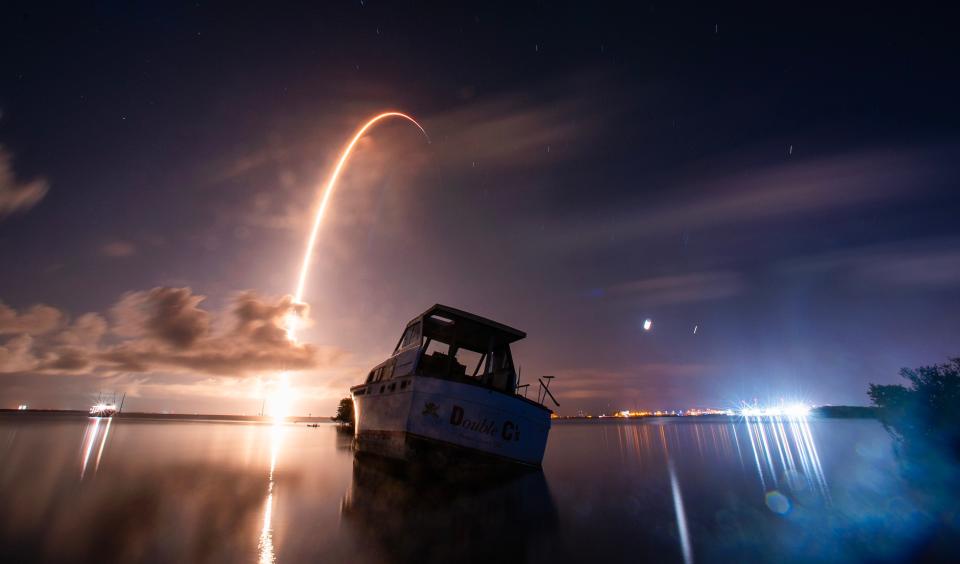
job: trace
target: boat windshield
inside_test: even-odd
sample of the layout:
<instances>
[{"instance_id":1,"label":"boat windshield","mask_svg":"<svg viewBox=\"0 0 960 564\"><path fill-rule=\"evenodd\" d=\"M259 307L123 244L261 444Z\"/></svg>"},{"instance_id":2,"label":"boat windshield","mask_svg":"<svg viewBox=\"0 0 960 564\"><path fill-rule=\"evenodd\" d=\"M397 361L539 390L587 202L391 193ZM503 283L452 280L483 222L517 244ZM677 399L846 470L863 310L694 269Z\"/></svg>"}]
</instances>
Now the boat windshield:
<instances>
[{"instance_id":1,"label":"boat windshield","mask_svg":"<svg viewBox=\"0 0 960 564\"><path fill-rule=\"evenodd\" d=\"M512 339L495 328L467 319L448 318L434 315L424 319L422 328L424 343L418 370L422 375L468 382L511 393L515 391L517 384L509 343Z\"/></svg>"}]
</instances>

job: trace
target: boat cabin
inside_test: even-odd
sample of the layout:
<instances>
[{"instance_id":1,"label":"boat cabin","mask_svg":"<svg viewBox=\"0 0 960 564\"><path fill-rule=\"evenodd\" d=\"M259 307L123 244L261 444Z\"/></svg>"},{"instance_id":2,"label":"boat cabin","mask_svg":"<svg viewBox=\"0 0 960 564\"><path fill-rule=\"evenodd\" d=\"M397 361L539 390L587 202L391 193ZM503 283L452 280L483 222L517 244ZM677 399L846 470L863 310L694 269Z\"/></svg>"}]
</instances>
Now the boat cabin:
<instances>
[{"instance_id":1,"label":"boat cabin","mask_svg":"<svg viewBox=\"0 0 960 564\"><path fill-rule=\"evenodd\" d=\"M437 304L409 322L399 340L391 357L371 371L365 383L370 384L408 376L418 376L443 379L473 384L513 395L517 391L518 381L509 345L527 336L524 332L461 310Z\"/></svg>"}]
</instances>

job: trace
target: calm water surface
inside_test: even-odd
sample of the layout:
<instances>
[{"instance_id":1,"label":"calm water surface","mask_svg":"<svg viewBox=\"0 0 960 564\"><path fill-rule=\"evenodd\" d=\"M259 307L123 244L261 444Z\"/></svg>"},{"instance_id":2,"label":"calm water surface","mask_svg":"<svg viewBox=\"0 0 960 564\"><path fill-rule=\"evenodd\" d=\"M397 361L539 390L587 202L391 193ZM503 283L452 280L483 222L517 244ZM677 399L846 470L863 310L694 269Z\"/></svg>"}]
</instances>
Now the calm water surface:
<instances>
[{"instance_id":1,"label":"calm water surface","mask_svg":"<svg viewBox=\"0 0 960 564\"><path fill-rule=\"evenodd\" d=\"M375 459L354 459L349 437L332 426L272 425L228 422L188 422L117 419L110 422L71 416L0 415L0 561L247 562L519 561L536 562L637 561L839 561L898 560L909 556L934 520L916 505L899 477L888 434L872 420L818 420L771 423L694 419L559 423L552 429L543 470L486 481L454 482L411 476Z\"/></svg>"}]
</instances>

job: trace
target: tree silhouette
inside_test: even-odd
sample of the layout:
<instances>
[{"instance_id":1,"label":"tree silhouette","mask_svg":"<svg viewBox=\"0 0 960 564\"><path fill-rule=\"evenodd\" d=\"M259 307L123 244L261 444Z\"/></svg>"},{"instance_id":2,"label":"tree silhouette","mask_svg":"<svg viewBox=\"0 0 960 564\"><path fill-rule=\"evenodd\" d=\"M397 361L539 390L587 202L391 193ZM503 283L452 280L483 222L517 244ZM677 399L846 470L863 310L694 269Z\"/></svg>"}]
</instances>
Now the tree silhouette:
<instances>
[{"instance_id":1,"label":"tree silhouette","mask_svg":"<svg viewBox=\"0 0 960 564\"><path fill-rule=\"evenodd\" d=\"M960 358L952 358L948 363L911 369L902 368L899 374L910 382L910 386L870 384L868 393L874 405L878 407L880 420L889 431L907 448L937 449L956 458L960 456Z\"/></svg>"},{"instance_id":2,"label":"tree silhouette","mask_svg":"<svg viewBox=\"0 0 960 564\"><path fill-rule=\"evenodd\" d=\"M341 424L350 425L354 424L353 402L351 398L342 398L339 403L335 417L330 418L334 421Z\"/></svg>"}]
</instances>

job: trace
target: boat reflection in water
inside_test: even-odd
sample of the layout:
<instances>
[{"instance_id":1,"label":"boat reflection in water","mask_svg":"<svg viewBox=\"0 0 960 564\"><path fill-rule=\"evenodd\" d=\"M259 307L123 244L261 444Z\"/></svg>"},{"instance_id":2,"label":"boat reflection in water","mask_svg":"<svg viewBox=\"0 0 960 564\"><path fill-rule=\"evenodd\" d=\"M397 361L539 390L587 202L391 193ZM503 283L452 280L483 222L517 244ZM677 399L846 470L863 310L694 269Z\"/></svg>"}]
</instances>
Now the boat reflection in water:
<instances>
[{"instance_id":1,"label":"boat reflection in water","mask_svg":"<svg viewBox=\"0 0 960 564\"><path fill-rule=\"evenodd\" d=\"M557 513L543 472L512 465L508 468L486 469L467 475L441 471L357 452L354 459L352 482L341 504L342 524L358 541L372 561L395 561L400 562L525 561L548 545L557 525Z\"/></svg>"}]
</instances>

